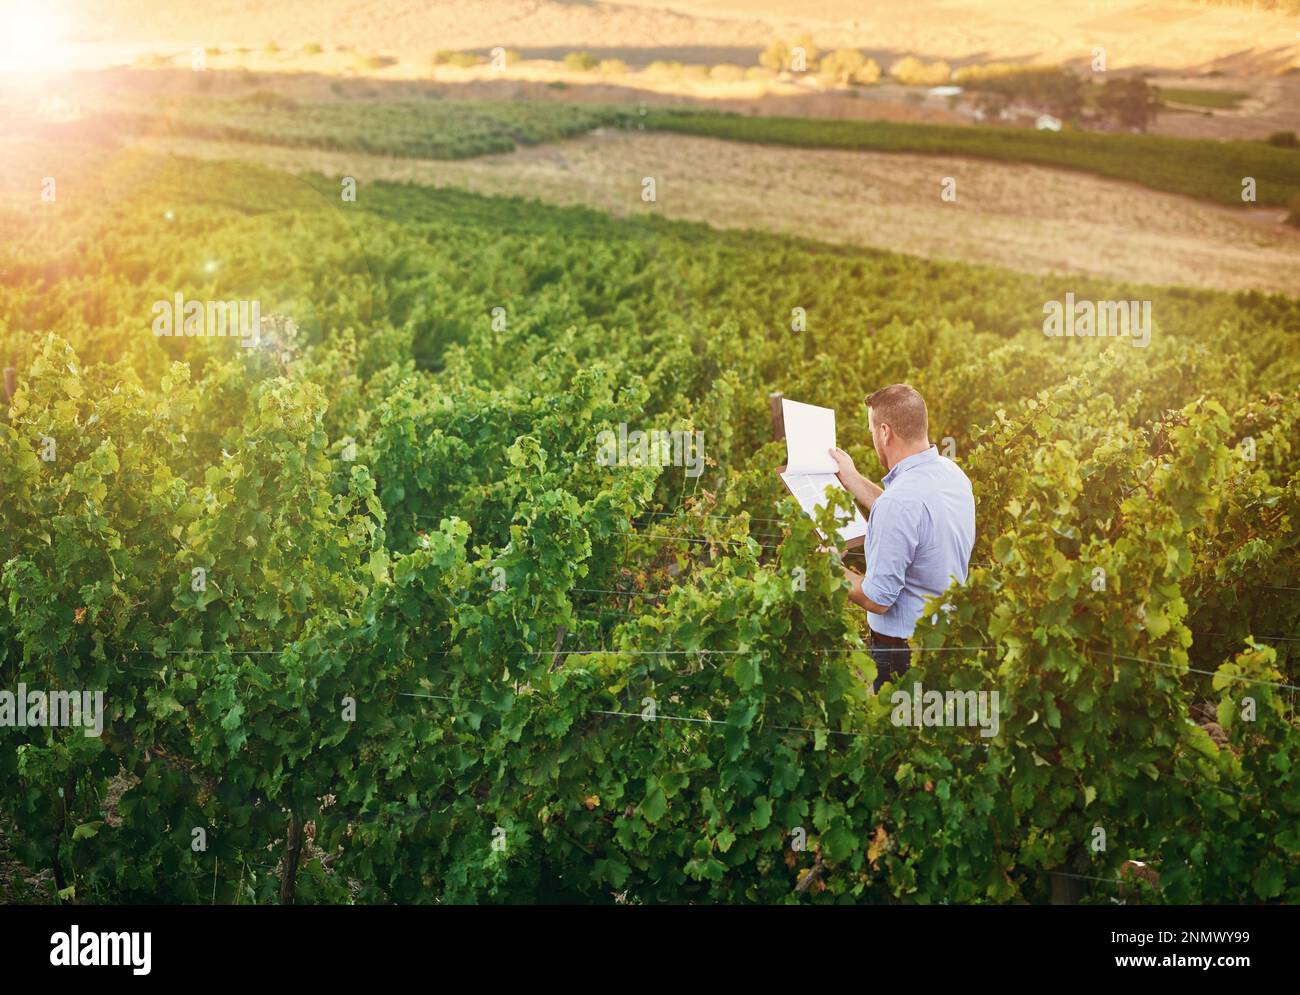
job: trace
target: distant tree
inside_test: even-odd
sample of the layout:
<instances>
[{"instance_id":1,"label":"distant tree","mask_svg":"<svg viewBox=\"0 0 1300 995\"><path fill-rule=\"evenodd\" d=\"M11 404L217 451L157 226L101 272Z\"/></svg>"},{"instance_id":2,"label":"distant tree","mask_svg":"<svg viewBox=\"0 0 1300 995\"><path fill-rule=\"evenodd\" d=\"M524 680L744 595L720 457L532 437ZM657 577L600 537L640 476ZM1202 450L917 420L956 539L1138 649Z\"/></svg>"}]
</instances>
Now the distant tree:
<instances>
[{"instance_id":1,"label":"distant tree","mask_svg":"<svg viewBox=\"0 0 1300 995\"><path fill-rule=\"evenodd\" d=\"M998 71L965 75L966 86L977 94L976 103L988 116L994 116L1014 104L1022 105L1034 111L1045 112L1065 121L1077 120L1082 111L1084 103L1082 81L1072 71L1059 68L1037 68L1005 72Z\"/></svg>"},{"instance_id":2,"label":"distant tree","mask_svg":"<svg viewBox=\"0 0 1300 995\"><path fill-rule=\"evenodd\" d=\"M854 74L853 81L863 84L873 84L879 81L882 74L881 66L872 58L867 58L862 65Z\"/></svg>"},{"instance_id":3,"label":"distant tree","mask_svg":"<svg viewBox=\"0 0 1300 995\"><path fill-rule=\"evenodd\" d=\"M982 64L973 64L956 69L953 75L953 82L960 85L966 85L979 81L1024 72L1024 67L1016 64L1001 62L994 62Z\"/></svg>"},{"instance_id":4,"label":"distant tree","mask_svg":"<svg viewBox=\"0 0 1300 995\"><path fill-rule=\"evenodd\" d=\"M1280 131L1268 135L1267 142L1271 145L1283 148L1295 148L1300 147L1300 141L1294 131Z\"/></svg>"},{"instance_id":5,"label":"distant tree","mask_svg":"<svg viewBox=\"0 0 1300 995\"><path fill-rule=\"evenodd\" d=\"M790 54L789 47L784 41L777 40L772 42L764 49L759 58L760 65L775 72L779 72L788 68Z\"/></svg>"},{"instance_id":6,"label":"distant tree","mask_svg":"<svg viewBox=\"0 0 1300 995\"><path fill-rule=\"evenodd\" d=\"M855 49L838 49L822 57L819 67L821 75L841 83L848 83L854 78L856 73L863 67L866 61L861 52Z\"/></svg>"},{"instance_id":7,"label":"distant tree","mask_svg":"<svg viewBox=\"0 0 1300 995\"><path fill-rule=\"evenodd\" d=\"M1136 128L1145 132L1149 124L1155 120L1159 105L1158 91L1151 87L1145 78L1135 76L1127 78L1109 78L1097 98L1098 106L1106 116L1116 121L1125 128Z\"/></svg>"},{"instance_id":8,"label":"distant tree","mask_svg":"<svg viewBox=\"0 0 1300 995\"><path fill-rule=\"evenodd\" d=\"M774 71L809 71L816 68L820 50L810 36L805 33L788 42L777 40L770 43L759 57L760 65ZM802 66L796 69L795 63L801 54Z\"/></svg>"},{"instance_id":9,"label":"distant tree","mask_svg":"<svg viewBox=\"0 0 1300 995\"><path fill-rule=\"evenodd\" d=\"M816 65L820 51L809 34L803 33L790 42L791 62L790 68L794 68L795 58L801 50L804 59L803 70L812 70Z\"/></svg>"},{"instance_id":10,"label":"distant tree","mask_svg":"<svg viewBox=\"0 0 1300 995\"><path fill-rule=\"evenodd\" d=\"M820 74L841 83L854 82L868 84L877 82L881 75L880 66L872 59L864 57L862 53L855 49L839 49L822 57L819 67Z\"/></svg>"},{"instance_id":11,"label":"distant tree","mask_svg":"<svg viewBox=\"0 0 1300 995\"><path fill-rule=\"evenodd\" d=\"M952 73L950 65L943 61L927 64L912 56L906 56L891 64L889 74L899 82L905 85L924 86L936 86L951 82Z\"/></svg>"},{"instance_id":12,"label":"distant tree","mask_svg":"<svg viewBox=\"0 0 1300 995\"><path fill-rule=\"evenodd\" d=\"M924 65L919 59L909 55L894 61L889 68L889 75L900 82L907 83L917 78L923 70Z\"/></svg>"},{"instance_id":13,"label":"distant tree","mask_svg":"<svg viewBox=\"0 0 1300 995\"><path fill-rule=\"evenodd\" d=\"M599 61L589 52L570 52L564 56L563 63L565 68L573 71L588 72L597 68Z\"/></svg>"},{"instance_id":14,"label":"distant tree","mask_svg":"<svg viewBox=\"0 0 1300 995\"><path fill-rule=\"evenodd\" d=\"M1029 74L1031 98L1037 106L1061 120L1076 120L1082 112L1084 101L1082 82L1079 77L1069 70L1057 69ZM1016 76L1006 77L1015 80Z\"/></svg>"},{"instance_id":15,"label":"distant tree","mask_svg":"<svg viewBox=\"0 0 1300 995\"><path fill-rule=\"evenodd\" d=\"M599 72L604 75L624 75L629 71L625 60L615 58L609 59L601 59L599 65Z\"/></svg>"}]
</instances>

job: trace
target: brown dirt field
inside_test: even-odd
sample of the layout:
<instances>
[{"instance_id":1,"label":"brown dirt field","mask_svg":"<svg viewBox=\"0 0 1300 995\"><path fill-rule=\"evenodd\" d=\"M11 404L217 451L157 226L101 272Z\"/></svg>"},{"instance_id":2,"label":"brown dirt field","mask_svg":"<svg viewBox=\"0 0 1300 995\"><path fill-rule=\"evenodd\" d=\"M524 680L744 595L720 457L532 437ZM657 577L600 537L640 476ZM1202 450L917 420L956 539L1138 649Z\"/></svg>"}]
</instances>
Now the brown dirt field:
<instances>
[{"instance_id":1,"label":"brown dirt field","mask_svg":"<svg viewBox=\"0 0 1300 995\"><path fill-rule=\"evenodd\" d=\"M1230 77L1216 78L1194 77L1163 77L1152 79L1157 86L1245 92L1250 95L1235 110L1217 109L1208 114L1198 112L1161 114L1151 132L1179 137L1245 140L1266 137L1274 132L1293 131L1300 135L1300 74L1270 77Z\"/></svg>"},{"instance_id":2,"label":"brown dirt field","mask_svg":"<svg viewBox=\"0 0 1300 995\"><path fill-rule=\"evenodd\" d=\"M362 188L367 180L393 180L463 188L491 194L522 195L557 204L585 204L619 215L650 211L725 228L764 229L828 242L870 246L934 258L990 263L1028 272L1075 272L1146 283L1300 294L1300 232L1280 224L1280 209L1229 209L1120 182L1049 168L952 157L781 148L675 135L604 130L572 141L462 162L416 160L182 139L151 143L144 150L210 158L237 158L292 172L309 171L357 177ZM656 178L658 199L653 205L640 201L641 179ZM944 176L956 179L957 202L944 204L939 195Z\"/></svg>"}]
</instances>

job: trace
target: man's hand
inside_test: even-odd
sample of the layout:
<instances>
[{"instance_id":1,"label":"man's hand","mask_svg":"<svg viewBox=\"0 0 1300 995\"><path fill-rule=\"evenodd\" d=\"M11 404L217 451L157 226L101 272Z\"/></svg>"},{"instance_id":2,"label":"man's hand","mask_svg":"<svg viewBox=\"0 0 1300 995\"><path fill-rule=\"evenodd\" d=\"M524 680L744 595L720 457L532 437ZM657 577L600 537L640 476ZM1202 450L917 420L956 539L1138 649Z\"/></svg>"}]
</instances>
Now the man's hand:
<instances>
[{"instance_id":1,"label":"man's hand","mask_svg":"<svg viewBox=\"0 0 1300 995\"><path fill-rule=\"evenodd\" d=\"M851 456L842 449L832 447L827 451L837 465L837 476L845 488L868 513L877 498L884 490L870 481L857 471Z\"/></svg>"},{"instance_id":2,"label":"man's hand","mask_svg":"<svg viewBox=\"0 0 1300 995\"><path fill-rule=\"evenodd\" d=\"M835 447L828 449L829 454L836 463L842 484L846 479L858 475L852 457L845 451Z\"/></svg>"}]
</instances>

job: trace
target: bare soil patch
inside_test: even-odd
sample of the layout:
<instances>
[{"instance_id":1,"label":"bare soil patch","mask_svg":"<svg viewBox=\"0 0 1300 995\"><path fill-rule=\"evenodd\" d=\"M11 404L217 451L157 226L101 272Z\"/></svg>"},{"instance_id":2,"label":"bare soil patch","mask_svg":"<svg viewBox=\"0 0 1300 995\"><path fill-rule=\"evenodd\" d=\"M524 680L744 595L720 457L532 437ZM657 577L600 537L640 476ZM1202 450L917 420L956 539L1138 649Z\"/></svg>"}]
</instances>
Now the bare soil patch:
<instances>
[{"instance_id":1,"label":"bare soil patch","mask_svg":"<svg viewBox=\"0 0 1300 995\"><path fill-rule=\"evenodd\" d=\"M1120 182L1049 168L952 157L782 148L668 134L607 130L574 140L461 162L416 160L184 139L157 140L150 150L209 158L237 158L288 171L458 187L491 194L530 196L556 204L585 204L620 216L647 211L726 228L763 229L829 242L876 247L928 257L995 264L1032 273L1071 272L1156 284L1300 293L1300 231L1281 225L1282 210L1229 209ZM939 191L945 176L956 180L957 202L942 202ZM656 179L657 199L652 205L641 201L642 178Z\"/></svg>"}]
</instances>

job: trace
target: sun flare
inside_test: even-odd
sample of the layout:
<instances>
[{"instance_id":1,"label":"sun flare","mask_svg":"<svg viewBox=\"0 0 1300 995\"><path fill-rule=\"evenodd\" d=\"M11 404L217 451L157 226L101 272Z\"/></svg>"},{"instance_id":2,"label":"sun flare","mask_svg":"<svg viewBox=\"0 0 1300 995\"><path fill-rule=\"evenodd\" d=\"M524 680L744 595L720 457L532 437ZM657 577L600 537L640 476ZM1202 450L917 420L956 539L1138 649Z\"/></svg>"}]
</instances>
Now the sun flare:
<instances>
[{"instance_id":1,"label":"sun flare","mask_svg":"<svg viewBox=\"0 0 1300 995\"><path fill-rule=\"evenodd\" d=\"M0 71L48 71L66 68L70 54L65 35L66 26L60 11L49 3L40 3L29 0L14 0L7 11L0 13Z\"/></svg>"}]
</instances>

